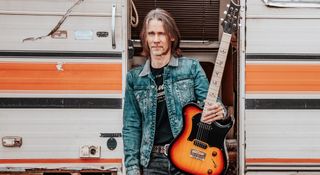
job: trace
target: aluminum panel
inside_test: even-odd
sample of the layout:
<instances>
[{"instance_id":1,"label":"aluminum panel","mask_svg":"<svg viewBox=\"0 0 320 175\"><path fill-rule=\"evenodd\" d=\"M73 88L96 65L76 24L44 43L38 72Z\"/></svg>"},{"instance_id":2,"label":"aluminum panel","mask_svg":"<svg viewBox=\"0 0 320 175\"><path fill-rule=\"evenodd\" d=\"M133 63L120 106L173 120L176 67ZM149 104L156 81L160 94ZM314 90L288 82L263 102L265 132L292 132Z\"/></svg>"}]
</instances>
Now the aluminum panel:
<instances>
[{"instance_id":1,"label":"aluminum panel","mask_svg":"<svg viewBox=\"0 0 320 175\"><path fill-rule=\"evenodd\" d=\"M320 132L317 131L320 124L319 114L320 116L320 110L246 110L245 114L246 116L246 159L255 158L275 158L302 159L306 158L311 159L320 159L320 140L315 138L320 138Z\"/></svg>"},{"instance_id":2,"label":"aluminum panel","mask_svg":"<svg viewBox=\"0 0 320 175\"><path fill-rule=\"evenodd\" d=\"M250 0L245 2L247 2L247 14L246 18L250 19L251 18L320 18L320 11L316 8L282 8L272 7L266 6L263 0Z\"/></svg>"},{"instance_id":3,"label":"aluminum panel","mask_svg":"<svg viewBox=\"0 0 320 175\"><path fill-rule=\"evenodd\" d=\"M246 49L246 53L253 54L266 54L270 53L287 54L292 54L296 53L303 54L315 54L319 53L320 40L315 38L320 38L320 33L316 31L320 31L320 19L247 19L246 41L247 45Z\"/></svg>"},{"instance_id":4,"label":"aluminum panel","mask_svg":"<svg viewBox=\"0 0 320 175\"><path fill-rule=\"evenodd\" d=\"M58 30L51 35L37 40L24 40L27 38L46 36L55 28L66 12L73 4L69 1L42 1L38 0L26 1L18 0L8 1L0 0L0 22L1 30L0 37L1 41L0 47L0 51L52 51L97 52L122 52L125 44L123 41L127 39L122 35L126 35L126 16L122 17L126 12L126 8L124 2L120 1L104 1L100 0L88 1L84 1L73 9L60 26ZM113 36L115 37L116 49L112 46ZM112 14L113 4L115 5L115 15ZM113 28L113 25L112 19L115 19L115 24ZM113 29L115 31L113 35Z\"/></svg>"},{"instance_id":5,"label":"aluminum panel","mask_svg":"<svg viewBox=\"0 0 320 175\"><path fill-rule=\"evenodd\" d=\"M63 164L68 164L68 162L81 163L81 159L85 163L98 163L104 159L117 159L121 160L123 156L123 145L121 137L115 137L117 144L117 148L113 150L107 149L107 137L100 137L102 133L121 133L122 127L122 109L96 109L92 110L88 109L0 109L0 138L7 136L18 136L22 137L22 147L8 147L0 146L0 168L4 166L19 166L19 162L17 165L8 165L6 161L10 163L10 160L20 160L20 163L33 163L29 160L34 160L34 164L50 163L50 161L40 162L37 163L36 160L58 160ZM80 147L86 145L94 145L101 146L101 155L100 159L91 159L87 162L79 157Z\"/></svg>"}]
</instances>

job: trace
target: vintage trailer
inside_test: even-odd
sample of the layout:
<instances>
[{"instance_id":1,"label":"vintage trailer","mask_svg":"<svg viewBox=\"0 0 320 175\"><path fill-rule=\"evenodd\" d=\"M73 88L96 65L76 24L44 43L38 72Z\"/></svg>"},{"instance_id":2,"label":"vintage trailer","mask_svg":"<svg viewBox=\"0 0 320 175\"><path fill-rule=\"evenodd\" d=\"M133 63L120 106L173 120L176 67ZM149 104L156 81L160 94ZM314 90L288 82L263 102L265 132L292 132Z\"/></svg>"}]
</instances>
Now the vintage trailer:
<instances>
[{"instance_id":1,"label":"vintage trailer","mask_svg":"<svg viewBox=\"0 0 320 175\"><path fill-rule=\"evenodd\" d=\"M210 80L220 42L222 31L219 18L224 17L223 11L227 9L226 5L229 1L211 0L156 1L152 0L139 1L115 0L27 0L0 0L0 139L0 174L28 174L32 173L47 174L124 174L122 137L121 133L125 75L129 68L143 64L144 60L138 54L141 49L138 37L144 15L151 9L158 7L166 9L173 14L181 31L182 37L181 47L185 56L198 58ZM221 97L228 108L230 115L234 116L236 123L226 138L229 151L229 168L228 175L315 175L320 173L320 133L317 129L320 122L318 118L320 106L320 59L319 38L320 23L319 0L239 0L240 10L239 30L233 35L222 82ZM130 48L134 48L135 52L130 52Z\"/></svg>"},{"instance_id":2,"label":"vintage trailer","mask_svg":"<svg viewBox=\"0 0 320 175\"><path fill-rule=\"evenodd\" d=\"M219 45L219 39L221 32L219 20L223 15L227 2L217 0L195 1L177 1L171 4L167 1L155 2L151 1L99 0L59 0L55 1L43 0L0 0L0 24L1 28L0 61L0 94L1 100L0 107L0 135L2 142L0 149L0 173L41 173L45 174L70 173L122 174L124 170L123 163L123 148L121 135L122 121L122 105L125 76L128 68L141 64L144 60L139 57L139 26L130 28L129 19L136 23L139 16L131 16L139 14L140 24L147 11L144 7L151 9L155 7L162 7L173 13L182 30L183 41L181 45L185 55L198 58L210 78ZM128 40L132 40L136 50L134 58L130 59L131 54L128 50ZM232 95L228 100L228 107L233 108L233 86L228 86ZM131 13L131 5L134 1L138 13ZM198 23L199 27L194 31L194 23L186 22L185 18ZM228 137L235 143L234 132ZM233 71L230 63L228 73ZM237 157L233 153L233 161Z\"/></svg>"},{"instance_id":3,"label":"vintage trailer","mask_svg":"<svg viewBox=\"0 0 320 175\"><path fill-rule=\"evenodd\" d=\"M102 172L112 174L122 174L123 148L121 135L122 125L122 114L123 84L127 68L127 0L93 0L87 1L79 0L75 1L67 0L0 0L0 41L0 136L1 140L0 153L0 172L26 173L31 172L53 173L60 172Z\"/></svg>"},{"instance_id":4,"label":"vintage trailer","mask_svg":"<svg viewBox=\"0 0 320 175\"><path fill-rule=\"evenodd\" d=\"M320 112L320 58L320 32L320 20L319 1L313 0L250 0L241 2L242 8L242 25L240 35L240 97L239 126L240 156L239 160L240 174L253 175L312 175L320 173L320 133L318 129L320 122L319 116Z\"/></svg>"}]
</instances>

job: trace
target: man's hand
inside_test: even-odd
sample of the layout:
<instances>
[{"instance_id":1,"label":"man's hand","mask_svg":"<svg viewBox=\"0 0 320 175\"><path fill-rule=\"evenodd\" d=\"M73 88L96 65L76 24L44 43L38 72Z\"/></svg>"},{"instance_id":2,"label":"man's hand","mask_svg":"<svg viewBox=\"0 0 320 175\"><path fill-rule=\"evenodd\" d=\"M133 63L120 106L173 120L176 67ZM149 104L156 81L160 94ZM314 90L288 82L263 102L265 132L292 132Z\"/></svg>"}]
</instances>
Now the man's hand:
<instances>
[{"instance_id":1,"label":"man's hand","mask_svg":"<svg viewBox=\"0 0 320 175\"><path fill-rule=\"evenodd\" d=\"M208 103L206 107L207 110L205 111L204 109L203 114L203 115L201 119L202 122L210 124L215 121L218 120L224 119L225 118L224 109L221 103L211 103L213 104Z\"/></svg>"}]
</instances>

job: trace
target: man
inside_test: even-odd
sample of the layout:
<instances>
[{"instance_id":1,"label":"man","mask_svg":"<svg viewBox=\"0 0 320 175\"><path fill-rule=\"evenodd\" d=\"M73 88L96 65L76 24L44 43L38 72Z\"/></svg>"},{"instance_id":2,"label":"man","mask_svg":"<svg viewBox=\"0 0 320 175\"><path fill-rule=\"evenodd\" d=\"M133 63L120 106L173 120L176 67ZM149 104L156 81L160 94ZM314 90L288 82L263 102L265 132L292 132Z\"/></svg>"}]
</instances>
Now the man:
<instances>
[{"instance_id":1,"label":"man","mask_svg":"<svg viewBox=\"0 0 320 175\"><path fill-rule=\"evenodd\" d=\"M149 12L145 18L142 30L140 34L141 42L143 50L142 53L147 59L145 65L133 69L128 72L125 95L123 136L124 142L125 165L128 175L135 174L180 174L180 172L171 165L163 150L181 131L183 122L182 109L184 105L191 101L195 101L200 104L204 104L208 88L208 81L205 74L197 60L184 57L181 57L179 46L180 42L180 35L178 29L174 20L169 13L161 9L156 9ZM222 119L226 116L224 107L220 103L216 103L209 106L207 112L203 116L202 121L208 123Z\"/></svg>"}]
</instances>

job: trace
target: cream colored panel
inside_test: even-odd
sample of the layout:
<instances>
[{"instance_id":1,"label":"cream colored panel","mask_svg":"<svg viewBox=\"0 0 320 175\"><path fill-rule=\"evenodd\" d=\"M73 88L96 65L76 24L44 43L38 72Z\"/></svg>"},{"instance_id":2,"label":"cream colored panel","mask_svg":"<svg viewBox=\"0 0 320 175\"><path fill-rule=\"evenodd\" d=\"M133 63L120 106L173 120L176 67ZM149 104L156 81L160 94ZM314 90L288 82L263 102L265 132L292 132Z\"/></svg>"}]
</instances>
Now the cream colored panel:
<instances>
[{"instance_id":1,"label":"cream colored panel","mask_svg":"<svg viewBox=\"0 0 320 175\"><path fill-rule=\"evenodd\" d=\"M245 114L246 118L245 122L246 128L246 159L255 158L294 158L292 159L306 158L310 159L315 158L319 159L320 157L320 134L319 130L320 122L320 110L246 110Z\"/></svg>"},{"instance_id":2,"label":"cream colored panel","mask_svg":"<svg viewBox=\"0 0 320 175\"><path fill-rule=\"evenodd\" d=\"M318 8L283 8L269 7L264 4L263 0L248 0L247 3L247 14L246 18L248 19L253 18L320 18L320 12Z\"/></svg>"},{"instance_id":3,"label":"cream colored panel","mask_svg":"<svg viewBox=\"0 0 320 175\"><path fill-rule=\"evenodd\" d=\"M33 37L40 37L49 33L60 19L58 16L36 16L14 15L0 15L0 22L1 30L0 37L2 42L0 44L0 50L14 51L17 50L26 50L30 51L34 50L49 51L83 51L81 52L90 51L121 51L122 47L121 22L121 18L117 18L116 23L116 30L115 34L117 49L112 48L111 26L112 18L100 17L69 17L59 29L61 31L65 31L68 33L62 38L56 38L48 37L34 41L22 41L26 38ZM108 37L98 37L96 32L102 32L108 32Z\"/></svg>"},{"instance_id":4,"label":"cream colored panel","mask_svg":"<svg viewBox=\"0 0 320 175\"><path fill-rule=\"evenodd\" d=\"M0 24L1 28L0 37L1 41L0 46L0 51L48 51L103 52L123 52L126 39L123 35L127 29L123 27L127 17L123 16L125 9L124 2L115 0L111 1L97 0L84 1L73 8L73 10L61 25L56 33L41 39L33 41L23 39L30 38L35 38L45 36L51 32L62 18L67 11L76 1L56 0L58 1L44 0L9 0L11 1L0 0ZM116 48L112 47L112 36L115 36L115 40ZM112 14L113 9L115 9L115 15ZM115 25L111 22L115 19Z\"/></svg>"},{"instance_id":5,"label":"cream colored panel","mask_svg":"<svg viewBox=\"0 0 320 175\"><path fill-rule=\"evenodd\" d=\"M65 13L69 8L75 4L79 0L22 0L0 0L0 12L5 13L3 12L10 13L19 13L17 12L24 13ZM121 14L121 0L84 0L78 5L73 9L71 15L77 14L81 13L87 15L100 13L101 14L109 14L111 17L112 7L111 9L112 4L117 4L118 12L117 14Z\"/></svg>"},{"instance_id":6,"label":"cream colored panel","mask_svg":"<svg viewBox=\"0 0 320 175\"><path fill-rule=\"evenodd\" d=\"M80 158L80 147L87 145L94 145L101 146L101 158L117 159L121 159L123 155L123 150L122 137L115 137L117 142L117 146L115 150L109 150L106 145L108 138L104 137L99 137L101 133L122 133L122 110L114 109L0 109L0 138L7 136L18 136L22 137L22 147L12 147L14 148L0 146L1 159L76 159Z\"/></svg>"},{"instance_id":7,"label":"cream colored panel","mask_svg":"<svg viewBox=\"0 0 320 175\"><path fill-rule=\"evenodd\" d=\"M302 54L315 54L319 53L320 37L320 19L247 19L246 36L246 42L247 44L246 53L253 54L265 54L269 53L286 54L293 54L297 53Z\"/></svg>"}]
</instances>

